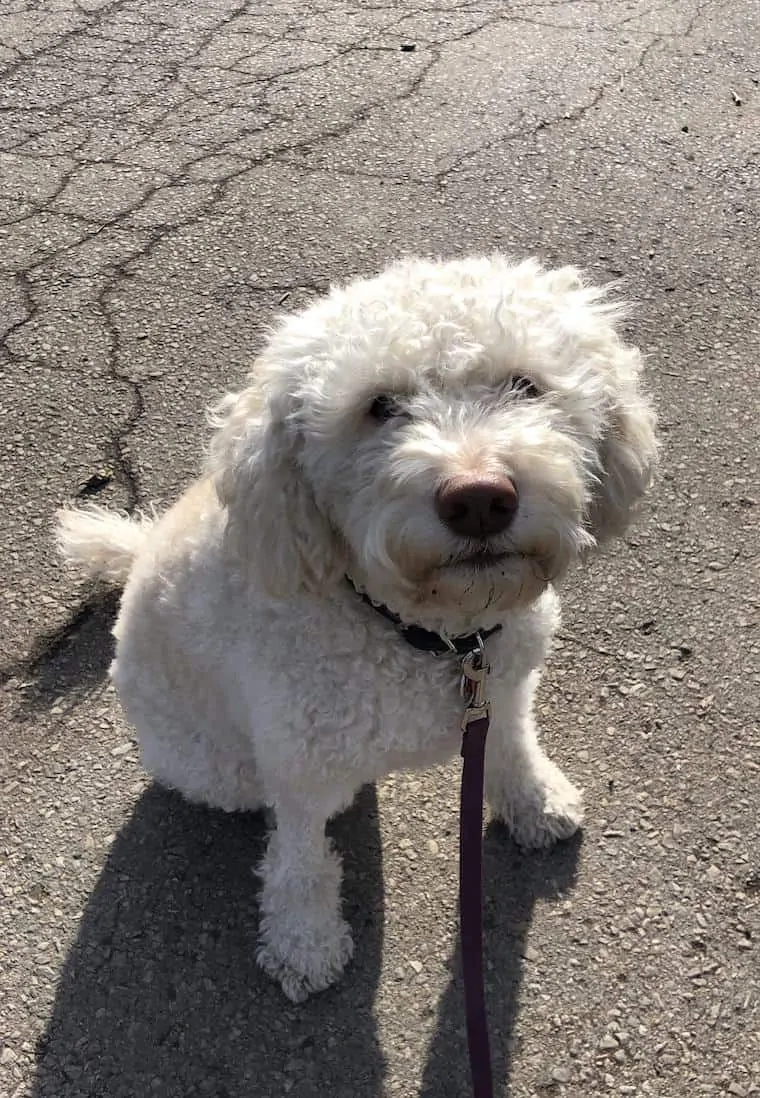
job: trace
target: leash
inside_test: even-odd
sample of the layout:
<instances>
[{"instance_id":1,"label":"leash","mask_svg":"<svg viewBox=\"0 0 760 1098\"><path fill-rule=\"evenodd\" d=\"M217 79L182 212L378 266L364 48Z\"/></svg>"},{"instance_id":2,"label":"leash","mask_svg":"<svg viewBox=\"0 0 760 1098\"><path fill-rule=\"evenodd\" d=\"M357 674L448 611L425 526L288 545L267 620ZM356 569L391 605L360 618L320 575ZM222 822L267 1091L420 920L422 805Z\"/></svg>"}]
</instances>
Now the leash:
<instances>
[{"instance_id":1,"label":"leash","mask_svg":"<svg viewBox=\"0 0 760 1098\"><path fill-rule=\"evenodd\" d=\"M483 960L482 875L482 848L483 789L486 740L490 722L490 708L485 689L490 666L486 663L482 636L477 634L477 646L463 657L461 689L466 705L462 723L463 737L461 751L463 762L460 807L460 930L467 1038L473 1094L475 1098L493 1098L493 1089L490 1050L485 1000Z\"/></svg>"},{"instance_id":2,"label":"leash","mask_svg":"<svg viewBox=\"0 0 760 1098\"><path fill-rule=\"evenodd\" d=\"M345 580L365 604L389 621L411 647L438 656L455 656L459 658L461 670L461 692L466 704L461 726L463 735L461 751L463 759L460 806L460 861L459 872L460 929L466 1024L473 1094L473 1098L493 1098L492 1072L484 990L482 913L482 846L483 792L486 738L490 722L490 706L486 693L486 682L490 669L485 657L484 640L501 630L501 625L465 635L451 636L404 623L400 616L386 606L374 600L347 575Z\"/></svg>"}]
</instances>

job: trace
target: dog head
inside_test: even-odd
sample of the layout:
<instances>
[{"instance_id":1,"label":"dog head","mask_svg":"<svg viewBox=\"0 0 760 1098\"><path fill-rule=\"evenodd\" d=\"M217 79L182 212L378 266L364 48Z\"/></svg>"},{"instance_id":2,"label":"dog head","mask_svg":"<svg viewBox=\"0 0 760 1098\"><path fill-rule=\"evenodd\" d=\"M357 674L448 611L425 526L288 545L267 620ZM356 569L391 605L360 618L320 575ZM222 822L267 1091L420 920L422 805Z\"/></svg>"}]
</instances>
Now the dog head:
<instances>
[{"instance_id":1,"label":"dog head","mask_svg":"<svg viewBox=\"0 0 760 1098\"><path fill-rule=\"evenodd\" d=\"M227 540L241 562L272 597L288 598L300 590L322 593L348 573L373 599L387 604L410 621L465 625L533 600L590 547L623 531L650 478L656 455L653 409L640 386L641 357L615 330L622 311L571 267L549 272L532 260L516 266L500 256L443 263L406 261L372 280L355 282L282 323L255 365L248 388L225 401L210 457L220 499L228 511Z\"/></svg>"}]
</instances>

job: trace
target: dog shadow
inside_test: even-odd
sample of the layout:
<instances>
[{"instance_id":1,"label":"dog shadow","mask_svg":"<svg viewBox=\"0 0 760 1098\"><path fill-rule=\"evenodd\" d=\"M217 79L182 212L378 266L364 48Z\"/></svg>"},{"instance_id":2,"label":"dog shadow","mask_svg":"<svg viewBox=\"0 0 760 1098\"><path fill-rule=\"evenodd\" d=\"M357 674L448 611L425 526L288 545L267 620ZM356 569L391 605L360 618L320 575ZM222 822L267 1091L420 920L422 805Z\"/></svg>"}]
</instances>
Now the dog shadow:
<instances>
[{"instance_id":1,"label":"dog shadow","mask_svg":"<svg viewBox=\"0 0 760 1098\"><path fill-rule=\"evenodd\" d=\"M354 805L330 829L344 860L344 903L356 940L356 957L338 986L294 1008L255 965L258 883L252 870L263 854L266 832L263 814L224 814L192 805L154 784L145 792L116 839L81 920L79 934L65 962L50 1022L39 1042L34 1098L136 1098L196 1098L277 1098L323 1094L343 1098L374 1098L382 1093L384 1062L375 1030L372 1007L380 972L383 940L383 885L377 803L374 787L361 790Z\"/></svg>"},{"instance_id":2,"label":"dog shadow","mask_svg":"<svg viewBox=\"0 0 760 1098\"><path fill-rule=\"evenodd\" d=\"M154 784L143 794L114 843L81 920L79 934L64 963L51 1018L39 1042L33 1098L150 1098L155 1094L163 1098L309 1098L322 1093L333 1098L379 1098L386 1069L371 1013L381 969L383 942L383 874L376 794L372 786L361 790L353 806L329 827L344 861L344 911L354 931L356 955L337 987L294 1008L254 964L258 917L254 868L263 854L267 829L263 815L210 812ZM536 902L558 897L573 886L577 870L581 839L562 844L546 855L522 854L499 825L491 824L484 837L484 910L487 998L496 1093L507 1095L526 939ZM55 700L78 704L104 682L113 652L112 630L120 595L95 589L58 631L41 636L25 666L5 670L28 680L23 706L27 714L46 710ZM451 965L454 975L439 1003L436 1029L427 1056L420 1098L459 1098L470 1091L459 950Z\"/></svg>"},{"instance_id":3,"label":"dog shadow","mask_svg":"<svg viewBox=\"0 0 760 1098\"><path fill-rule=\"evenodd\" d=\"M73 707L88 698L106 680L115 645L112 633L120 605L121 592L97 585L84 595L65 621L52 630L42 632L34 639L30 652L21 659L0 668L0 686L13 679L24 682L19 691L21 719L47 710L54 704L63 701Z\"/></svg>"},{"instance_id":4,"label":"dog shadow","mask_svg":"<svg viewBox=\"0 0 760 1098\"><path fill-rule=\"evenodd\" d=\"M483 866L484 882L484 949L486 994L495 1094L508 1096L521 982L530 926L536 902L555 899L572 889L577 875L582 838L580 834L545 853L523 853L512 841L503 825L490 822L484 836ZM435 1032L429 1047L420 1094L422 1098L458 1098L471 1092L460 953L458 943L452 965L452 979L439 1001Z\"/></svg>"}]
</instances>

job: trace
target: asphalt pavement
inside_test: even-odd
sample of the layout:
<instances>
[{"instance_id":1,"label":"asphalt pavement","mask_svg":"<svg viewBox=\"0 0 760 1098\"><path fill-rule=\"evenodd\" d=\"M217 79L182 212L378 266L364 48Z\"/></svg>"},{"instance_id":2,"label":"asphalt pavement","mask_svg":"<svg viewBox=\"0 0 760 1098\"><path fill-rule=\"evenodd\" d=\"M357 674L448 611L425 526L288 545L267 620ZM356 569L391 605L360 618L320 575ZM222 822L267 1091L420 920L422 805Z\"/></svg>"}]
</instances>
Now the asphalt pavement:
<instances>
[{"instance_id":1,"label":"asphalt pavement","mask_svg":"<svg viewBox=\"0 0 760 1098\"><path fill-rule=\"evenodd\" d=\"M598 280L619 279L637 305L627 326L647 355L664 440L662 470L642 519L624 541L565 584L563 633L542 689L539 715L550 751L587 793L587 822L581 838L547 855L522 855L493 824L485 832L487 991L499 1098L760 1096L760 480L758 450L760 358L760 4L755 0L569 0L565 2L301 0L0 0L0 1064L1 1098L466 1098L468 1077L456 934L457 763L425 775L400 774L364 793L333 829L346 860L345 900L357 957L338 987L296 1008L255 968L256 864L264 844L263 819L206 812L149 783L106 676L114 607L59 567L49 535L54 508L77 495L119 507L170 502L200 467L206 403L240 381L273 315L306 302L329 285L411 252L446 256L497 249L586 266Z\"/></svg>"}]
</instances>

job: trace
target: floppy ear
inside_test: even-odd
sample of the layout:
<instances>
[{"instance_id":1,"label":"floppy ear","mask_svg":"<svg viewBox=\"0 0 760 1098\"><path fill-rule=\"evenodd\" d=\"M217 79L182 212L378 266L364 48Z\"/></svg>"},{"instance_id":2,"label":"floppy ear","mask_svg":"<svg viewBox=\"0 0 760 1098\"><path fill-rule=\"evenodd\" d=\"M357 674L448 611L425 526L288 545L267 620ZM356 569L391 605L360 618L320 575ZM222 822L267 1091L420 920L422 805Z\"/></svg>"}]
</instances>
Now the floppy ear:
<instances>
[{"instance_id":1,"label":"floppy ear","mask_svg":"<svg viewBox=\"0 0 760 1098\"><path fill-rule=\"evenodd\" d=\"M217 409L213 420L220 429L211 444L210 464L220 502L227 510L225 541L236 560L250 575L252 582L273 598L287 599L302 591L320 593L343 577L345 562L340 541L325 515L318 508L299 460L302 439L290 413L290 399L272 396L267 400L256 382L243 392L226 398Z\"/></svg>"},{"instance_id":2,"label":"floppy ear","mask_svg":"<svg viewBox=\"0 0 760 1098\"><path fill-rule=\"evenodd\" d=\"M600 543L623 533L632 518L632 509L649 487L657 460L658 446L655 432L656 418L651 402L640 386L641 362L639 353L631 347L620 347L611 371L608 392L609 408L604 435L599 448L599 482L593 496L589 514L589 529Z\"/></svg>"}]
</instances>

